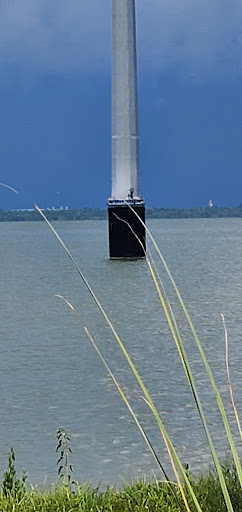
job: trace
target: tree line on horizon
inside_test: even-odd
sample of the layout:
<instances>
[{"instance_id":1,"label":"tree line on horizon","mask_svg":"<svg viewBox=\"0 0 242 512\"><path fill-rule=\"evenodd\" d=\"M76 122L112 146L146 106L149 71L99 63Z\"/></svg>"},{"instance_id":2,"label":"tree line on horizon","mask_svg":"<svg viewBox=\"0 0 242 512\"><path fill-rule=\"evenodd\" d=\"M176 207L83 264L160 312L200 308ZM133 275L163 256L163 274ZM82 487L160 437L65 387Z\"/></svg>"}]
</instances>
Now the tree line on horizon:
<instances>
[{"instance_id":1,"label":"tree line on horizon","mask_svg":"<svg viewBox=\"0 0 242 512\"><path fill-rule=\"evenodd\" d=\"M211 207L201 207L184 209L172 208L146 208L146 218L161 219L204 218L242 218L242 204L235 207L219 207L215 206ZM64 221L87 220L107 220L107 210L99 208L83 208L81 209L72 209L64 210L60 209L50 210L43 210L50 221ZM35 210L10 210L8 211L0 209L0 222L37 221L41 221L43 220L39 213Z\"/></svg>"}]
</instances>

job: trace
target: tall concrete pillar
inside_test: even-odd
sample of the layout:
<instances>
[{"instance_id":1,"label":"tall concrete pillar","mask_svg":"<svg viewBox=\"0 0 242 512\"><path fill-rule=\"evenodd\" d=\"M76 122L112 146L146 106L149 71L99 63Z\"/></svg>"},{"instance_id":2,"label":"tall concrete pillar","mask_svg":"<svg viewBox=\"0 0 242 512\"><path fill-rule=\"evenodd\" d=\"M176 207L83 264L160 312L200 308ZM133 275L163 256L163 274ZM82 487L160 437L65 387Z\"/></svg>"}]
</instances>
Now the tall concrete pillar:
<instances>
[{"instance_id":1,"label":"tall concrete pillar","mask_svg":"<svg viewBox=\"0 0 242 512\"><path fill-rule=\"evenodd\" d=\"M139 144L138 121L137 72L136 43L135 0L112 0L112 194L108 203L109 229L109 240L110 258L137 258L144 257L145 243L145 229L133 211L145 222L145 204L140 194L139 171Z\"/></svg>"}]
</instances>

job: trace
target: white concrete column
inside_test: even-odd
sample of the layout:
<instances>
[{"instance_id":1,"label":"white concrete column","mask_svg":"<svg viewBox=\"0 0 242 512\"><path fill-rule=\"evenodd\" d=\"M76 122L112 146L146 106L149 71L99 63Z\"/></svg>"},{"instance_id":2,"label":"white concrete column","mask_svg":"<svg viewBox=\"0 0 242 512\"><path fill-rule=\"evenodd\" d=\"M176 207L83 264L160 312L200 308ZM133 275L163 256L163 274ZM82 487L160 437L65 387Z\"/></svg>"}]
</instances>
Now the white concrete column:
<instances>
[{"instance_id":1,"label":"white concrete column","mask_svg":"<svg viewBox=\"0 0 242 512\"><path fill-rule=\"evenodd\" d=\"M135 9L135 0L112 0L112 199L127 199L130 189L133 189L133 197L136 198L140 197L139 183L139 145L138 122L137 79L136 38Z\"/></svg>"}]
</instances>

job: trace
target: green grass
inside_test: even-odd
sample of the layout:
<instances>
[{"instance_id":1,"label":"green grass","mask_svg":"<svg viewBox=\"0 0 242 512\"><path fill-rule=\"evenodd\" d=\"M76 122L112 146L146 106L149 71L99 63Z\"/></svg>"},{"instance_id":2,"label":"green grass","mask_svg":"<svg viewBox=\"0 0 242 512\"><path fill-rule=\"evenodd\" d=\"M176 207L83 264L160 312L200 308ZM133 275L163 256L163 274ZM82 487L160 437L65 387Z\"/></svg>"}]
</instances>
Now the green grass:
<instances>
[{"instance_id":1,"label":"green grass","mask_svg":"<svg viewBox=\"0 0 242 512\"><path fill-rule=\"evenodd\" d=\"M6 496L2 491L0 495L0 512L101 512L181 512L185 511L185 506L176 482L169 484L165 482L148 483L144 481L129 485L124 485L119 491L108 487L104 492L87 486L77 487L74 492L67 486L56 486L49 490L38 490L34 489L18 494ZM188 475L203 512L226 512L227 508L217 474L212 469L209 473L201 475L196 479ZM233 507L236 512L242 512L242 497L240 484L238 480L237 473L233 465L227 465L222 468ZM184 491L187 497L191 512L195 512L196 508L185 486Z\"/></svg>"}]
</instances>

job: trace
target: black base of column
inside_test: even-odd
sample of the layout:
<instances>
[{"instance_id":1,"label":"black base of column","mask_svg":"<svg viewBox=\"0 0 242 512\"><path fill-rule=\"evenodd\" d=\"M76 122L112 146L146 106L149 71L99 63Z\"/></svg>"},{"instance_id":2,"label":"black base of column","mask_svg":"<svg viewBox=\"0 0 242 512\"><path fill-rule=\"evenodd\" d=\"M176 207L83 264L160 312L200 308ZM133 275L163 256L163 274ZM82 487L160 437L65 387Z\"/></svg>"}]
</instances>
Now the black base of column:
<instances>
[{"instance_id":1,"label":"black base of column","mask_svg":"<svg viewBox=\"0 0 242 512\"><path fill-rule=\"evenodd\" d=\"M145 228L131 209L127 204L123 205L110 205L109 203L108 208L109 236L109 253L111 259L121 258L126 259L136 259L145 257L146 242L145 241ZM145 222L145 207L143 202L141 205L132 205L133 210L136 212L143 222Z\"/></svg>"}]
</instances>

